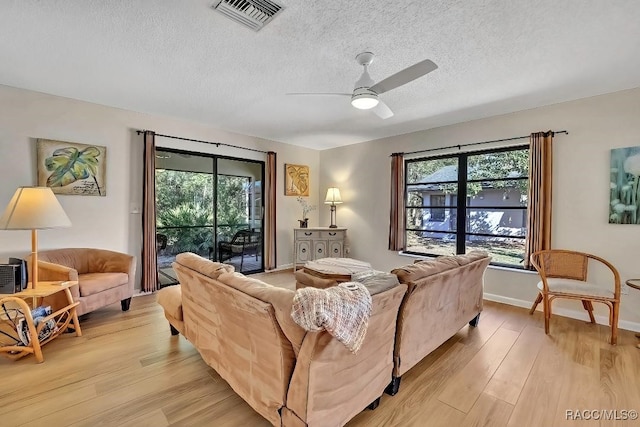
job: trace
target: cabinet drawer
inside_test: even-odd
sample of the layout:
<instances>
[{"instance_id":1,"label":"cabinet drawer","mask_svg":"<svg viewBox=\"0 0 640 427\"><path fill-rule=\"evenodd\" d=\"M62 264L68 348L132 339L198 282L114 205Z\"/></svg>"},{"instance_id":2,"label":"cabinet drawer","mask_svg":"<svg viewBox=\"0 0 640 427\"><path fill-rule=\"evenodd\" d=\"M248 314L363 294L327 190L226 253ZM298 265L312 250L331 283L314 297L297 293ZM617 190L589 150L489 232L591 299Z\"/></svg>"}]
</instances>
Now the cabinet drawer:
<instances>
[{"instance_id":1,"label":"cabinet drawer","mask_svg":"<svg viewBox=\"0 0 640 427\"><path fill-rule=\"evenodd\" d=\"M295 230L295 239L298 240L311 240L320 238L320 232L316 231Z\"/></svg>"},{"instance_id":2,"label":"cabinet drawer","mask_svg":"<svg viewBox=\"0 0 640 427\"><path fill-rule=\"evenodd\" d=\"M318 234L320 234L320 238L328 240L343 240L344 238L344 231L340 230L341 231L323 231Z\"/></svg>"}]
</instances>

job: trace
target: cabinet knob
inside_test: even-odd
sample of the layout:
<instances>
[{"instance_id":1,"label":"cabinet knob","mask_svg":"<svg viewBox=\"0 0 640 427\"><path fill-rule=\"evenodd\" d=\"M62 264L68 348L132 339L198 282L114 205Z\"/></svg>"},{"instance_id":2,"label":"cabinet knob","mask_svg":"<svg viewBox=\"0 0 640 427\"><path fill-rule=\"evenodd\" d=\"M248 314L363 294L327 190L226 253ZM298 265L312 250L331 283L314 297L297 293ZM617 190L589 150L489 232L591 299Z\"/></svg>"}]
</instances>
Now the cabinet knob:
<instances>
[{"instance_id":1,"label":"cabinet knob","mask_svg":"<svg viewBox=\"0 0 640 427\"><path fill-rule=\"evenodd\" d=\"M318 248L317 252L320 253L322 253L323 252L321 248Z\"/></svg>"},{"instance_id":2,"label":"cabinet knob","mask_svg":"<svg viewBox=\"0 0 640 427\"><path fill-rule=\"evenodd\" d=\"M333 232L329 232L330 237L331 236L334 236L338 233L335 232L331 233Z\"/></svg>"},{"instance_id":3,"label":"cabinet knob","mask_svg":"<svg viewBox=\"0 0 640 427\"><path fill-rule=\"evenodd\" d=\"M304 248L302 248L301 251L302 253L306 253L306 249Z\"/></svg>"},{"instance_id":4,"label":"cabinet knob","mask_svg":"<svg viewBox=\"0 0 640 427\"><path fill-rule=\"evenodd\" d=\"M305 232L304 234L307 236L310 236L314 233L310 232Z\"/></svg>"},{"instance_id":5,"label":"cabinet knob","mask_svg":"<svg viewBox=\"0 0 640 427\"><path fill-rule=\"evenodd\" d=\"M335 254L339 253L339 251L336 247L333 251Z\"/></svg>"}]
</instances>

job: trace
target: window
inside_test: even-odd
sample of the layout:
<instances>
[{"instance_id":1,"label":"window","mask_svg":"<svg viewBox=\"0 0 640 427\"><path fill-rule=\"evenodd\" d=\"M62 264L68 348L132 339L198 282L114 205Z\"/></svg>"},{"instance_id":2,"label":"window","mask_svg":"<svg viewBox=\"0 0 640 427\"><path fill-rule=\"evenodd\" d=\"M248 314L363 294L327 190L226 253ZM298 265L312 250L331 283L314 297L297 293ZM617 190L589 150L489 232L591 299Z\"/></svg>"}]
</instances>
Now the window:
<instances>
[{"instance_id":1,"label":"window","mask_svg":"<svg viewBox=\"0 0 640 427\"><path fill-rule=\"evenodd\" d=\"M430 195L430 200L431 214L429 220L432 221L438 221L440 222L445 221L445 211L444 207L445 203L445 194L439 195Z\"/></svg>"},{"instance_id":2,"label":"window","mask_svg":"<svg viewBox=\"0 0 640 427\"><path fill-rule=\"evenodd\" d=\"M488 251L493 258L492 264L521 268L524 256L527 221L527 207L529 146L520 146L443 156L405 160L406 181L405 186L405 223L406 253L424 255L463 254L475 249Z\"/></svg>"}]
</instances>

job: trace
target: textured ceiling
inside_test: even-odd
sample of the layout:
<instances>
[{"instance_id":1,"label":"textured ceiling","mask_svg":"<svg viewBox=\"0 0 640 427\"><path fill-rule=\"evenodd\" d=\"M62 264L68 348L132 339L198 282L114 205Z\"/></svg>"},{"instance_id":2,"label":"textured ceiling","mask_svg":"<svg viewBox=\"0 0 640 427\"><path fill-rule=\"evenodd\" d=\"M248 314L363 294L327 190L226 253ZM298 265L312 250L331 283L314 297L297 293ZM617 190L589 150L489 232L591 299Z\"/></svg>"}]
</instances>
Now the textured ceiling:
<instances>
[{"instance_id":1,"label":"textured ceiling","mask_svg":"<svg viewBox=\"0 0 640 427\"><path fill-rule=\"evenodd\" d=\"M322 149L640 86L640 2L636 0L556 0L480 1L278 0L287 8L258 33L248 29L210 9L215 0L0 0L0 84L24 88L126 109L189 119L230 131ZM439 70L380 96L396 114L387 121L350 106L348 98L285 96L289 92L350 92L362 69L354 60L355 54L368 49L377 55L369 71L375 82L427 57L435 62Z\"/></svg>"}]
</instances>

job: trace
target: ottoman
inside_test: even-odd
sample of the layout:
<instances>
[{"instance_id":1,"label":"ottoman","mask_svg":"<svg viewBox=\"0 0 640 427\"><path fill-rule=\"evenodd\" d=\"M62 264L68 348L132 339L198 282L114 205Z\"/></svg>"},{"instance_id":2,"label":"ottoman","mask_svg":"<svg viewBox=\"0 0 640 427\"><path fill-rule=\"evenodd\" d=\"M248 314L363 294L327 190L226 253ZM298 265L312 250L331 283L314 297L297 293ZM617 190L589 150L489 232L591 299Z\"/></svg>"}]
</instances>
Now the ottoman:
<instances>
[{"instance_id":1,"label":"ottoman","mask_svg":"<svg viewBox=\"0 0 640 427\"><path fill-rule=\"evenodd\" d=\"M328 287L337 285L339 283L351 281L354 275L374 271L368 262L347 258L324 258L305 263L304 268L295 272L296 282L296 289L303 288L309 286L323 289Z\"/></svg>"}]
</instances>

